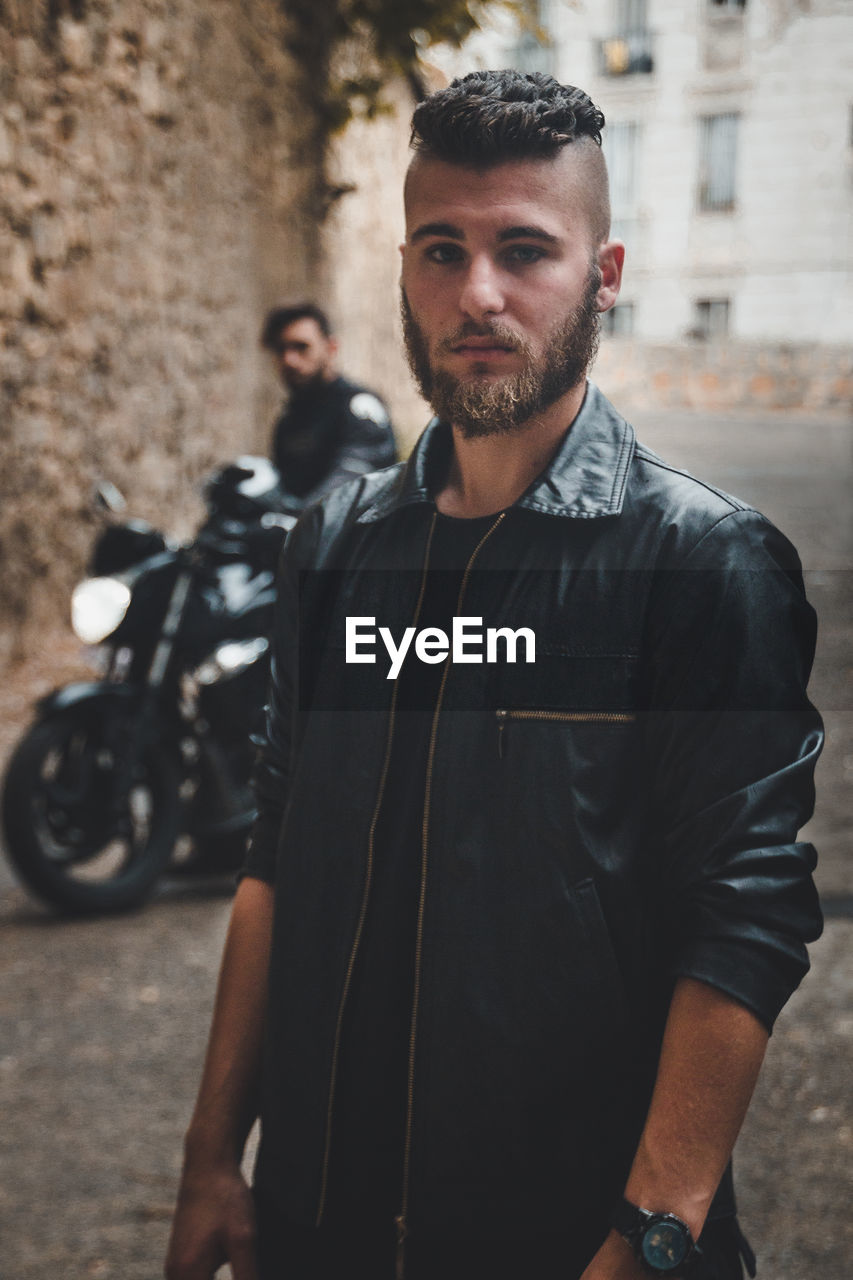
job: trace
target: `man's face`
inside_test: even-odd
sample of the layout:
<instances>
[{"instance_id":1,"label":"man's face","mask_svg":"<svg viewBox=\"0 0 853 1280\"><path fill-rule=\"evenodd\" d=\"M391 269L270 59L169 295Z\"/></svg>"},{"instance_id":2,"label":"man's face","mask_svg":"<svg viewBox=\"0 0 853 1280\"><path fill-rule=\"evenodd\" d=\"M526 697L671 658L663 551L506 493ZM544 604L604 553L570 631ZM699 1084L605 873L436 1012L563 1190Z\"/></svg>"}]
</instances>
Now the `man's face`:
<instances>
[{"instance_id":1,"label":"man's face","mask_svg":"<svg viewBox=\"0 0 853 1280\"><path fill-rule=\"evenodd\" d=\"M622 246L616 246L617 269L614 274L613 243L601 246L596 241L580 164L566 147L554 159L507 162L484 171L420 156L413 162L406 190L407 239L403 247L402 298L404 332L412 370L434 411L472 437L515 429L580 383L597 347L599 311L611 306L617 291Z\"/></svg>"},{"instance_id":2,"label":"man's face","mask_svg":"<svg viewBox=\"0 0 853 1280\"><path fill-rule=\"evenodd\" d=\"M273 350L273 357L283 383L292 391L301 390L326 381L331 374L336 348L334 339L326 337L315 320L309 317L303 317L283 327L279 334Z\"/></svg>"}]
</instances>

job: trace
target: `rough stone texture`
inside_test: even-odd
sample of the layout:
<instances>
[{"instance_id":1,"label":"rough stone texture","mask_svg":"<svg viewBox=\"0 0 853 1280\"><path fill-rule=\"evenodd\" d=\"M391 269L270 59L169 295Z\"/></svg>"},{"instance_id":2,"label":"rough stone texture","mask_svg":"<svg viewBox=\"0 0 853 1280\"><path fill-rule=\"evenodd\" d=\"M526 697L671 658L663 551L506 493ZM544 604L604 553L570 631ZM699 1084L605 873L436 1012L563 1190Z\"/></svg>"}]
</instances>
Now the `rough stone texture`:
<instances>
[{"instance_id":1,"label":"rough stone texture","mask_svg":"<svg viewBox=\"0 0 853 1280\"><path fill-rule=\"evenodd\" d=\"M65 606L68 583L80 575L94 530L90 499L93 483L108 477L127 493L133 512L184 534L198 517L197 482L218 461L265 445L276 394L256 345L260 313L276 297L312 292L320 241L308 202L314 161L297 152L292 64L282 45L282 12L273 0L78 0L37 4L16 2L0 5L0 596L0 661L22 643L22 623L38 626Z\"/></svg>"},{"instance_id":2,"label":"rough stone texture","mask_svg":"<svg viewBox=\"0 0 853 1280\"><path fill-rule=\"evenodd\" d=\"M333 181L352 189L336 203L326 229L326 285L324 291L340 324L342 365L356 376L373 379L394 406L394 421L401 447L407 451L432 414L418 395L403 359L398 300L400 261L398 247L404 238L403 183L409 160L408 138L412 101L406 88L391 86L384 94L390 110L372 121L355 120L331 154Z\"/></svg>"},{"instance_id":3,"label":"rough stone texture","mask_svg":"<svg viewBox=\"0 0 853 1280\"><path fill-rule=\"evenodd\" d=\"M697 341L690 343L653 343L617 338L603 338L593 377L620 408L687 408L757 412L769 409L819 412L849 409L853 399L853 353L848 347L801 343L781 344L734 341Z\"/></svg>"}]
</instances>

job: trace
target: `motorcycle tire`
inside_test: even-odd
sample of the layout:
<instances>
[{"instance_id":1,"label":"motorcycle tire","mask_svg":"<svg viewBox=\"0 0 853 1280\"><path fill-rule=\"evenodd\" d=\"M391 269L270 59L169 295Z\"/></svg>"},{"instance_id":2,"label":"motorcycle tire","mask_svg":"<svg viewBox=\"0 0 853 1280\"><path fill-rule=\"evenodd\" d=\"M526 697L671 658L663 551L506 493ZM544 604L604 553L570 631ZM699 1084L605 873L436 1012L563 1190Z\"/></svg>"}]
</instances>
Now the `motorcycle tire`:
<instances>
[{"instance_id":1,"label":"motorcycle tire","mask_svg":"<svg viewBox=\"0 0 853 1280\"><path fill-rule=\"evenodd\" d=\"M3 792L2 813L8 856L25 885L47 903L69 914L102 914L130 909L147 899L169 863L180 829L180 775L177 760L157 745L144 750L121 813L111 802L111 778L115 773L116 711L111 704L96 714L90 703L83 716L73 707L36 722L21 740L9 763Z\"/></svg>"}]
</instances>

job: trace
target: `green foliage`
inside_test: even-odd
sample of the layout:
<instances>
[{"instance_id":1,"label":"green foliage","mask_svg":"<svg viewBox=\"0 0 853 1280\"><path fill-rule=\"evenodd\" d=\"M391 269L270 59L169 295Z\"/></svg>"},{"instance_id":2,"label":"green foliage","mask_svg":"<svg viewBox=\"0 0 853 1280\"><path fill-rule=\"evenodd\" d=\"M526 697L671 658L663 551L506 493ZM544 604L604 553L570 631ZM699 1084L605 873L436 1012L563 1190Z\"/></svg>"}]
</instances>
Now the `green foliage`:
<instances>
[{"instance_id":1,"label":"green foliage","mask_svg":"<svg viewBox=\"0 0 853 1280\"><path fill-rule=\"evenodd\" d=\"M448 43L458 48L468 36L480 29L487 11L497 9L509 10L530 24L537 7L534 0L280 0L291 25L290 46L303 69L306 85L310 87L313 107L321 123L319 129L326 138L343 129L355 114L371 118L388 109L382 99L382 88L391 77L407 80L418 97L422 90L421 55L433 44ZM333 69L341 54L347 71L336 74ZM355 66L350 55L354 49L360 51Z\"/></svg>"}]
</instances>

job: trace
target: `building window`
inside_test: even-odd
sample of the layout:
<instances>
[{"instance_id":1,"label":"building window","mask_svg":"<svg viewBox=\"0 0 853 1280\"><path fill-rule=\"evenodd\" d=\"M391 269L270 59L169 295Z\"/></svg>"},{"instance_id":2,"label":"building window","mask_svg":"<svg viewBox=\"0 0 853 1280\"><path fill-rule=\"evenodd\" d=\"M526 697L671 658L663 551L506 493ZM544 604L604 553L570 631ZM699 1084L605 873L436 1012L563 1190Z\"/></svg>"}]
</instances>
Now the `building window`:
<instances>
[{"instance_id":1,"label":"building window","mask_svg":"<svg viewBox=\"0 0 853 1280\"><path fill-rule=\"evenodd\" d=\"M708 0L709 6L711 10L716 12L725 11L733 12L742 11L746 5L746 0Z\"/></svg>"},{"instance_id":2,"label":"building window","mask_svg":"<svg viewBox=\"0 0 853 1280\"><path fill-rule=\"evenodd\" d=\"M604 132L602 148L606 159L610 183L611 203L614 219L633 215L636 201L636 179L637 125L633 122L617 122L607 126Z\"/></svg>"},{"instance_id":3,"label":"building window","mask_svg":"<svg viewBox=\"0 0 853 1280\"><path fill-rule=\"evenodd\" d=\"M695 304L695 316L694 335L699 338L708 339L722 338L728 336L730 321L730 299L705 299L697 300Z\"/></svg>"},{"instance_id":4,"label":"building window","mask_svg":"<svg viewBox=\"0 0 853 1280\"><path fill-rule=\"evenodd\" d=\"M698 203L700 209L710 211L731 211L735 205L738 115L733 112L700 118L700 149Z\"/></svg>"},{"instance_id":5,"label":"building window","mask_svg":"<svg viewBox=\"0 0 853 1280\"><path fill-rule=\"evenodd\" d=\"M615 0L613 15L613 36L599 42L599 73L608 76L617 76L639 73L650 73L654 66L651 35L648 28L646 0Z\"/></svg>"},{"instance_id":6,"label":"building window","mask_svg":"<svg viewBox=\"0 0 853 1280\"><path fill-rule=\"evenodd\" d=\"M634 304L630 302L622 302L615 305L607 311L602 313L600 317L602 334L608 337L628 337L633 335L634 329Z\"/></svg>"},{"instance_id":7,"label":"building window","mask_svg":"<svg viewBox=\"0 0 853 1280\"><path fill-rule=\"evenodd\" d=\"M609 176L612 218L611 234L613 238L624 240L628 242L634 241L637 233L637 211L638 157L640 130L635 122L616 122L607 126L603 134L603 148Z\"/></svg>"}]
</instances>

